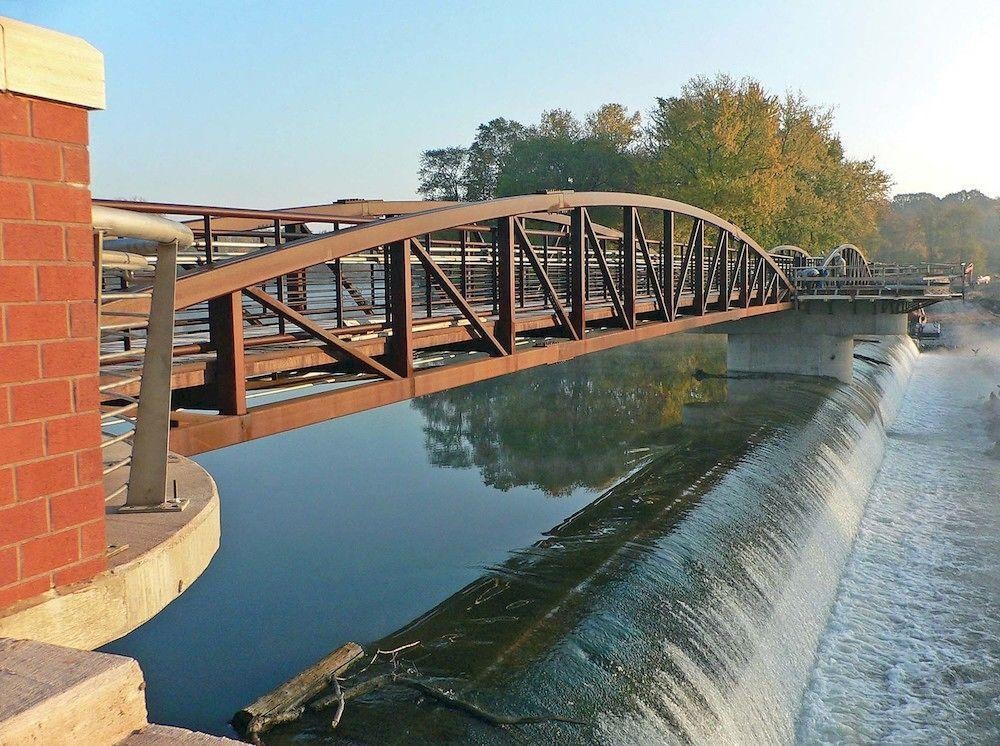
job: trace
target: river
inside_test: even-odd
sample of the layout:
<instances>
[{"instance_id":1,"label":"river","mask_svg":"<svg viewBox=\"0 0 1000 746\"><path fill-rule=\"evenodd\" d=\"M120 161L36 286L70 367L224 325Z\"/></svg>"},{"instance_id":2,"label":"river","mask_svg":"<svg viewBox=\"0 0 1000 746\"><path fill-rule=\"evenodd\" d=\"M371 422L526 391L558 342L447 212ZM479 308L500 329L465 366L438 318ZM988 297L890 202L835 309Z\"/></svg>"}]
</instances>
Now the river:
<instances>
[{"instance_id":1,"label":"river","mask_svg":"<svg viewBox=\"0 0 1000 746\"><path fill-rule=\"evenodd\" d=\"M725 380L723 337L682 335L626 347L352 416L198 457L218 481L223 507L223 547L203 577L153 621L105 649L138 657L147 677L151 719L225 735L232 712L350 639L385 650L416 642L394 665L504 715L560 713L587 724L549 723L497 729L395 687L351 703L337 732L330 733L327 714L311 715L267 734L266 743L343 739L360 742L475 741L754 743L996 741L997 709L997 461L989 457L982 398L998 380L995 338L919 355L907 340L860 342L852 385L805 379ZM390 669L384 658L362 676Z\"/></svg>"}]
</instances>

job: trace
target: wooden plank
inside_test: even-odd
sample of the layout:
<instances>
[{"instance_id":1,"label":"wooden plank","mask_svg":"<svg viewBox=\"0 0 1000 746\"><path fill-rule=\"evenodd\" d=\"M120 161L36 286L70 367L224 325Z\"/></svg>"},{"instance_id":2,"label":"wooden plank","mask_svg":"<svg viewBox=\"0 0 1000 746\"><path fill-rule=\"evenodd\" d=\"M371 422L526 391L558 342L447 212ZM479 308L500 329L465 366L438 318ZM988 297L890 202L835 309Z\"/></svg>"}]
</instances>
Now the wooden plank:
<instances>
[{"instance_id":1,"label":"wooden plank","mask_svg":"<svg viewBox=\"0 0 1000 746\"><path fill-rule=\"evenodd\" d=\"M333 349L336 354L357 363L366 369L390 380L400 378L397 374L368 356L340 340L338 337L267 293L263 292L259 288L251 286L242 290L266 307L283 316L290 321L315 337L322 340Z\"/></svg>"},{"instance_id":2,"label":"wooden plank","mask_svg":"<svg viewBox=\"0 0 1000 746\"><path fill-rule=\"evenodd\" d=\"M243 738L254 739L274 724L281 720L281 716L296 710L323 691L335 677L341 674L355 661L363 655L363 649L355 643L348 643L334 651L307 669L236 713L230 722Z\"/></svg>"}]
</instances>

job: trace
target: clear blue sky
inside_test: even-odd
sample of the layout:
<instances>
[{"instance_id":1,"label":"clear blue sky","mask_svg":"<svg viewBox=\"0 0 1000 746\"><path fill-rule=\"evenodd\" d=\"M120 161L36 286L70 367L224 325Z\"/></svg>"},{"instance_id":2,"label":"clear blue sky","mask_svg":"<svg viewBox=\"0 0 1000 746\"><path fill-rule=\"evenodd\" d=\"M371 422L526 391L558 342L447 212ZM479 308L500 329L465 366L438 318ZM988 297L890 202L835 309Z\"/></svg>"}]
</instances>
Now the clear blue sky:
<instances>
[{"instance_id":1,"label":"clear blue sky","mask_svg":"<svg viewBox=\"0 0 1000 746\"><path fill-rule=\"evenodd\" d=\"M477 124L499 115L531 122L546 108L565 107L581 114L614 100L646 113L656 96L672 96L690 76L720 72L758 77L772 91L801 90L812 102L836 107L836 124L850 156L873 157L895 177L895 190L944 192L973 187L1000 196L1000 1L868 2L545 2L260 2L163 0L0 0L0 13L80 36L102 50L106 57L108 109L92 117L93 173L95 195L259 207L315 203L346 197L413 197L418 155L424 148L468 143Z\"/></svg>"}]
</instances>

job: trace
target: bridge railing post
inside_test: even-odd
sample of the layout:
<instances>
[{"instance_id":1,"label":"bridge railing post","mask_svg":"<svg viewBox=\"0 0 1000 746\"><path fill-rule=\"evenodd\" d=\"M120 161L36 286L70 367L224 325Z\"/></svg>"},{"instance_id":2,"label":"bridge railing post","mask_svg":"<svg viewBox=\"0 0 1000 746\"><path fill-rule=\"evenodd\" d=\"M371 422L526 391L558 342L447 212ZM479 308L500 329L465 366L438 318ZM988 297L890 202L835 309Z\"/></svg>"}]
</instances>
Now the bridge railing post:
<instances>
[{"instance_id":1,"label":"bridge railing post","mask_svg":"<svg viewBox=\"0 0 1000 746\"><path fill-rule=\"evenodd\" d=\"M409 239L389 244L390 267L389 304L391 311L391 335L388 348L388 367L397 374L405 378L413 375L413 327L411 251Z\"/></svg>"},{"instance_id":2,"label":"bridge railing post","mask_svg":"<svg viewBox=\"0 0 1000 746\"><path fill-rule=\"evenodd\" d=\"M134 435L132 440L131 461L125 505L120 510L180 509L184 504L166 504L167 470L171 405L171 376L173 352L174 308L178 243L174 242L159 245L151 295Z\"/></svg>"},{"instance_id":3,"label":"bridge railing post","mask_svg":"<svg viewBox=\"0 0 1000 746\"><path fill-rule=\"evenodd\" d=\"M636 325L636 208L626 206L623 210L623 228L622 249L623 253L622 288L625 323L626 328L634 329Z\"/></svg>"},{"instance_id":4,"label":"bridge railing post","mask_svg":"<svg viewBox=\"0 0 1000 746\"><path fill-rule=\"evenodd\" d=\"M496 229L497 240L498 264L498 314L497 339L509 355L515 351L515 240L513 216L498 219Z\"/></svg>"},{"instance_id":5,"label":"bridge railing post","mask_svg":"<svg viewBox=\"0 0 1000 746\"><path fill-rule=\"evenodd\" d=\"M246 382L242 294L236 291L208 301L209 317L209 336L216 353L214 372L214 400L221 415L242 415L247 413L246 394Z\"/></svg>"},{"instance_id":6,"label":"bridge railing post","mask_svg":"<svg viewBox=\"0 0 1000 746\"><path fill-rule=\"evenodd\" d=\"M568 257L569 271L569 297L571 322L579 338L583 339L585 334L586 320L587 266L585 225L586 212L585 208L574 208L571 213Z\"/></svg>"}]
</instances>

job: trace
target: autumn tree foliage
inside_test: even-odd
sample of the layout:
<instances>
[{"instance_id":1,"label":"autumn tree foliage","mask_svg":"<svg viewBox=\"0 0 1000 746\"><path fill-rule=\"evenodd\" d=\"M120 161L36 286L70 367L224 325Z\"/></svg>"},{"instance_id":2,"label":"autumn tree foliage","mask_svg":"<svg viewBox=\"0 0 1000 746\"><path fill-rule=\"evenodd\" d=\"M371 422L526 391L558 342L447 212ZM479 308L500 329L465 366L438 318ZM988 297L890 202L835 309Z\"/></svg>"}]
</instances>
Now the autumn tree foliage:
<instances>
[{"instance_id":1,"label":"autumn tree foliage","mask_svg":"<svg viewBox=\"0 0 1000 746\"><path fill-rule=\"evenodd\" d=\"M470 146L425 150L420 165L420 193L428 198L474 200L548 190L640 192L668 197L706 209L734 223L766 247L789 243L821 255L842 242L856 243L881 258L903 261L972 259L1000 268L1000 214L996 202L976 192L963 192L940 199L931 195L901 195L889 201L890 177L872 161L849 158L835 129L832 110L810 104L802 94L774 95L755 80L722 76L689 80L675 97L657 98L646 118L618 103L607 103L580 119L566 109L545 110L537 123L527 125L501 117L480 125Z\"/></svg>"}]
</instances>

